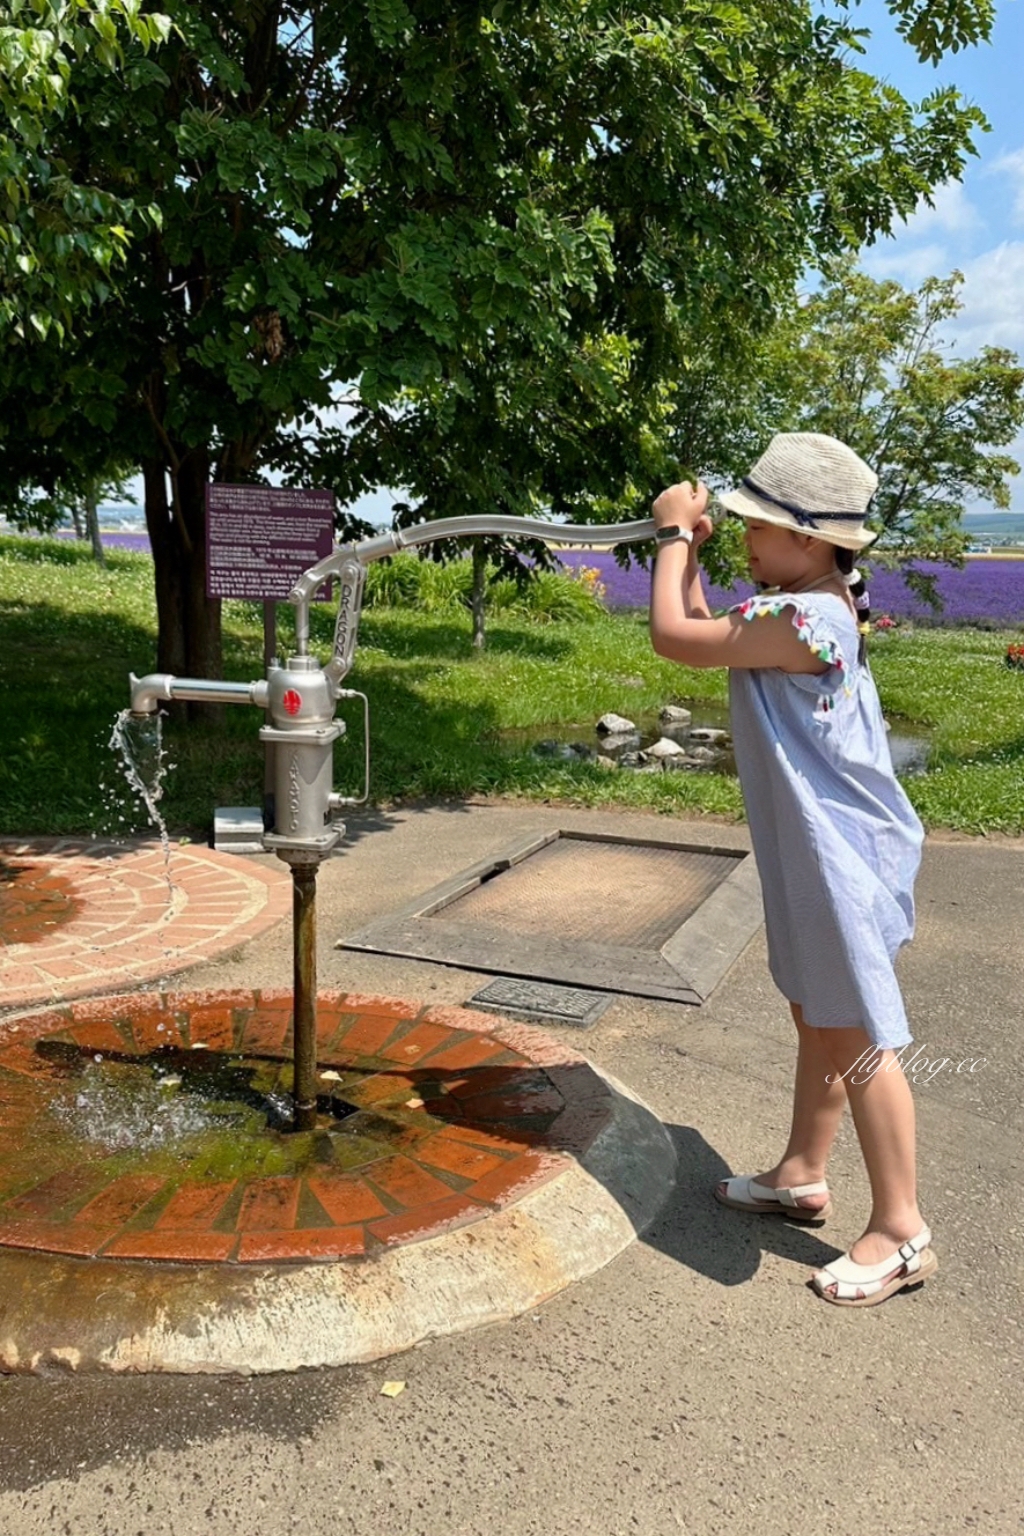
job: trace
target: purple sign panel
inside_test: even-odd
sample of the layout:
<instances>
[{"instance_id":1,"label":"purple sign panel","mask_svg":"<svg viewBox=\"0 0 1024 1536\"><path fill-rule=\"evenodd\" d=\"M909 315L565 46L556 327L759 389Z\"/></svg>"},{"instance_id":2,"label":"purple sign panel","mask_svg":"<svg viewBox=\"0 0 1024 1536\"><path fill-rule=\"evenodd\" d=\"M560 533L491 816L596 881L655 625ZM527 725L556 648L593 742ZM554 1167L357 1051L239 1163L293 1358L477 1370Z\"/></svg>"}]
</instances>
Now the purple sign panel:
<instances>
[{"instance_id":1,"label":"purple sign panel","mask_svg":"<svg viewBox=\"0 0 1024 1536\"><path fill-rule=\"evenodd\" d=\"M208 597L271 600L286 600L297 578L333 549L334 493L329 491L215 483L207 486L207 593ZM328 581L314 594L317 600L329 600L332 586Z\"/></svg>"}]
</instances>

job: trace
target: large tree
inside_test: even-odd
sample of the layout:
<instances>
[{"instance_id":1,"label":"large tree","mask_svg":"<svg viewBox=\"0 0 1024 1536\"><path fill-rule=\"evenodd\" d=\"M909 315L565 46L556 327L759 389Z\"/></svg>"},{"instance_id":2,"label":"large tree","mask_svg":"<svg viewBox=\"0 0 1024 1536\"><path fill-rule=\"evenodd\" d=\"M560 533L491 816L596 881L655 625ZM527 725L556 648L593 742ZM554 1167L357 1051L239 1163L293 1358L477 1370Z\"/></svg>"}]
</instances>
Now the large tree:
<instances>
[{"instance_id":1,"label":"large tree","mask_svg":"<svg viewBox=\"0 0 1024 1536\"><path fill-rule=\"evenodd\" d=\"M110 295L112 280L124 258L132 224L136 232L159 226L160 208L142 203L127 184L115 190L96 181L87 163L65 156L58 124L73 127L78 111L79 63L88 57L114 78L131 79L137 58L169 34L169 19L154 11L144 14L142 0L6 0L0 8L0 296L0 323L6 336L46 338L52 329L60 340L75 314Z\"/></svg>"},{"instance_id":2,"label":"large tree","mask_svg":"<svg viewBox=\"0 0 1024 1536\"><path fill-rule=\"evenodd\" d=\"M980 115L946 89L916 107L856 67L857 36L842 9L830 20L799 0L740 8L730 0L667 0L654 15L620 0L483 1L454 5L448 0L174 0L161 6L170 28L116 35L119 59L88 49L68 57L67 87L56 105L39 96L38 127L17 186L26 207L45 211L52 168L124 213L114 252L99 251L86 308L49 300L41 277L79 271L90 252L53 243L48 272L3 268L6 312L38 316L0 337L0 470L18 475L41 451L80 472L130 460L142 469L155 566L161 668L208 675L220 671L219 606L205 597L205 484L257 477L268 465L323 480L303 433L346 385L357 389L368 453L331 458L331 478L343 492L359 490L402 411L429 401L431 430L465 431L460 471L490 455L488 408L527 378L552 409L520 412L519 461L532 485L569 466L583 504L588 468L615 463L624 487L645 441L645 414L676 367L681 338L699 328L723 344L764 327L803 268L870 240L961 167ZM913 44L926 58L988 35L991 0L891 0ZM592 401L589 420L564 410L577 387ZM413 438L402 484L409 484L424 441Z\"/></svg>"}]
</instances>

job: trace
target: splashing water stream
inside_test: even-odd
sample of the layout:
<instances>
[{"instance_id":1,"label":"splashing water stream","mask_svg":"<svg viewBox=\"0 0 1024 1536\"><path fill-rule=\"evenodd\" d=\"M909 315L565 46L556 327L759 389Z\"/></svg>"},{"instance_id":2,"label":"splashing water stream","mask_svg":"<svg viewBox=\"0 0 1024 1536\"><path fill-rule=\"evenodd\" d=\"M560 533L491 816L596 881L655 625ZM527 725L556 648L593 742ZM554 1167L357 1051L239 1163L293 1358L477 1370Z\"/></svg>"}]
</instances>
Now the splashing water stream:
<instances>
[{"instance_id":1,"label":"splashing water stream","mask_svg":"<svg viewBox=\"0 0 1024 1536\"><path fill-rule=\"evenodd\" d=\"M171 874L169 833L159 805L163 792L163 781L172 765L167 762L162 739L162 712L141 718L125 708L114 720L108 745L117 756L125 779L131 792L144 806L150 822L158 832L163 853L170 914L175 888Z\"/></svg>"}]
</instances>

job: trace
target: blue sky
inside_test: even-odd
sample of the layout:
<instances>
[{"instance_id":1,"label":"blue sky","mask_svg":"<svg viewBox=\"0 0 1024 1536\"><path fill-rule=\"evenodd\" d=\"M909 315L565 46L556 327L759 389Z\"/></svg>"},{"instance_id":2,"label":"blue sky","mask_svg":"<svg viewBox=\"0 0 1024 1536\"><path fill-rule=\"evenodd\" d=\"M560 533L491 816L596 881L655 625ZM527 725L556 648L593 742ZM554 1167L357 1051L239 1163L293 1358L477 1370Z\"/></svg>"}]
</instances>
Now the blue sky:
<instances>
[{"instance_id":1,"label":"blue sky","mask_svg":"<svg viewBox=\"0 0 1024 1536\"><path fill-rule=\"evenodd\" d=\"M1024 2L1004 0L998 6L992 43L947 56L939 67L919 64L912 50L899 38L882 0L866 0L852 14L872 31L864 63L869 72L890 82L911 100L918 101L939 85L953 85L988 117L991 131L977 135L978 156L968 159L962 180L936 189L931 210L924 205L906 225L898 225L894 238L882 240L862 254L863 265L872 275L890 277L910 287L931 275L944 275L956 268L965 273L964 310L957 323L958 351L987 344L1008 346L1024 354L1024 115L1021 110L1021 64L1024 59Z\"/></svg>"},{"instance_id":2,"label":"blue sky","mask_svg":"<svg viewBox=\"0 0 1024 1536\"><path fill-rule=\"evenodd\" d=\"M923 205L906 224L862 253L862 266L873 278L892 278L906 287L915 287L929 275L946 276L955 269L963 272L962 311L949 330L956 355L969 356L985 345L1004 346L1024 356L1024 113L1022 109L1021 65L1024 60L1024 0L999 0L992 42L949 55L938 67L922 64L898 35L883 0L865 0L852 14L872 32L863 64L870 73L887 80L909 99L918 102L938 86L951 84L986 114L991 130L976 136L977 156L969 158L961 181L948 183L933 194L933 209ZM1024 513L1024 476L1015 477L1012 510ZM1024 433L1009 450L1024 463Z\"/></svg>"},{"instance_id":3,"label":"blue sky","mask_svg":"<svg viewBox=\"0 0 1024 1536\"><path fill-rule=\"evenodd\" d=\"M882 240L860 254L864 270L876 278L892 278L905 287L916 287L928 276L946 276L955 269L964 272L963 307L949 331L956 355L969 356L985 346L1007 347L1024 357L1024 112L1021 108L1021 66L1024 61L1024 0L999 0L991 43L946 56L940 66L922 65L897 32L883 0L865 0L853 15L872 32L863 62L868 72L889 81L911 101L920 101L941 84L951 84L986 115L991 131L976 136L977 156L968 158L962 181L951 181L933 193L933 207L923 206L887 240ZM1012 511L1024 511L1024 474L1013 480ZM1024 465L1024 432L1009 450Z\"/></svg>"}]
</instances>

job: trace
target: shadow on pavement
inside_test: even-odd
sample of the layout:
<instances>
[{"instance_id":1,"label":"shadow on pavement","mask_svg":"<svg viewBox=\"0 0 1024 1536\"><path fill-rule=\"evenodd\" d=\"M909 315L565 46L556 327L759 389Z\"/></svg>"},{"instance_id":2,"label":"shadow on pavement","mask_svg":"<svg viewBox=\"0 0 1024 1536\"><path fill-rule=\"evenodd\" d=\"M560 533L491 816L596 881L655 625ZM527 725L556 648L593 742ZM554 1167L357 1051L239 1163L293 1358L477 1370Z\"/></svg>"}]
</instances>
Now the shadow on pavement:
<instances>
[{"instance_id":1,"label":"shadow on pavement","mask_svg":"<svg viewBox=\"0 0 1024 1536\"><path fill-rule=\"evenodd\" d=\"M822 1267L842 1252L815 1228L803 1226L776 1215L751 1215L723 1207L713 1198L713 1186L734 1172L696 1129L687 1126L669 1125L665 1126L676 1148L679 1168L675 1191L652 1225L641 1235L642 1242L722 1286L733 1287L749 1281L756 1273L766 1252L807 1267L808 1271Z\"/></svg>"}]
</instances>

